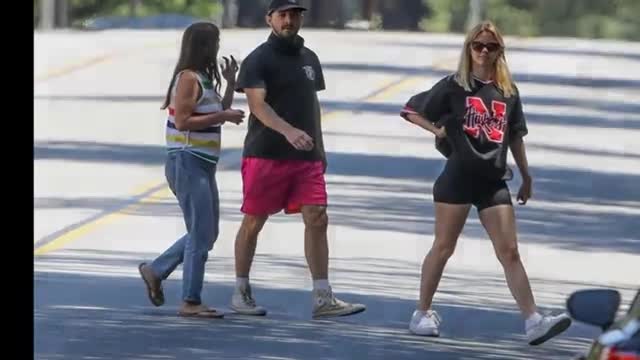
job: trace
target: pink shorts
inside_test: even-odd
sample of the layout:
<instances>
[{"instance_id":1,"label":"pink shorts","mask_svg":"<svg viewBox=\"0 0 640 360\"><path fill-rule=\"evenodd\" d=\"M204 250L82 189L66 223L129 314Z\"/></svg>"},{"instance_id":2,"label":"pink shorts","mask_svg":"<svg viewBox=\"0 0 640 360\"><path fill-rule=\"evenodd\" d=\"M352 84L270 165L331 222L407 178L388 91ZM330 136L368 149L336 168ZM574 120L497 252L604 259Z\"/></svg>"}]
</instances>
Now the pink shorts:
<instances>
[{"instance_id":1,"label":"pink shorts","mask_svg":"<svg viewBox=\"0 0 640 360\"><path fill-rule=\"evenodd\" d=\"M243 158L241 169L243 184L243 202L241 210L245 214L257 216L271 215L279 212L284 209L285 214L299 213L303 205L310 205L327 206L327 200L326 184L324 177L324 167L322 161L282 160L275 160L249 157Z\"/></svg>"}]
</instances>

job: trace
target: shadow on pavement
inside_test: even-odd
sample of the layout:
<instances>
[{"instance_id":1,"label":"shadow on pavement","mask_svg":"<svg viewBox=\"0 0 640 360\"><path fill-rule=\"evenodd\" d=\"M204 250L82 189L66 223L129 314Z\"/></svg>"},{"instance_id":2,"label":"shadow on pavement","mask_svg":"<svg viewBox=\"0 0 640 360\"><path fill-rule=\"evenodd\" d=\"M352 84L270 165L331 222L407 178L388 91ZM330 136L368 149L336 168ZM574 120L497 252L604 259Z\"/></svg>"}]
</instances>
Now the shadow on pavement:
<instances>
[{"instance_id":1,"label":"shadow on pavement","mask_svg":"<svg viewBox=\"0 0 640 360\"><path fill-rule=\"evenodd\" d=\"M627 103L611 102L589 102L570 99L554 99L533 96L523 99L527 121L532 124L560 125L565 126L624 129L640 129L640 120L637 116L640 109L637 105ZM397 103L381 102L371 103L363 101L346 101L322 100L323 111L348 111L355 114L366 113L383 114L399 118L399 113L405 103ZM58 101L141 102L151 101L155 102L160 101L160 97L154 96L110 96L64 95L58 96L52 95L50 96L35 96L34 100ZM585 110L592 110L605 111L609 114L619 113L628 115L626 119L614 118L604 115L572 115L543 112L538 112L527 110L529 104L536 105L566 107L578 107ZM246 100L242 98L235 102L238 105L246 106Z\"/></svg>"},{"instance_id":2,"label":"shadow on pavement","mask_svg":"<svg viewBox=\"0 0 640 360\"><path fill-rule=\"evenodd\" d=\"M554 75L548 74L522 73L514 72L513 79L518 83L531 83L593 88L610 88L637 89L640 85L640 80L632 79L606 78ZM449 75L452 71L442 70L428 66L410 66L357 63L342 63L332 62L323 64L323 69L326 70L358 72L364 72L387 73L411 76L426 76L443 77Z\"/></svg>"},{"instance_id":3,"label":"shadow on pavement","mask_svg":"<svg viewBox=\"0 0 640 360\"><path fill-rule=\"evenodd\" d=\"M166 159L166 147L161 145L140 145L83 141L76 141L53 140L49 141L34 141L34 160L61 160L91 162L97 163L102 162L157 166L164 164ZM221 157L228 157L239 156L241 149L237 148L228 148L222 150Z\"/></svg>"},{"instance_id":4,"label":"shadow on pavement","mask_svg":"<svg viewBox=\"0 0 640 360\"><path fill-rule=\"evenodd\" d=\"M300 284L300 280L308 277L302 258L294 259L257 255L254 270L254 292L259 302L270 310L269 316L256 319L229 314L224 320L187 320L176 316L181 283L174 278L181 273L181 268L164 284L167 303L164 308L153 308L147 301L145 291L135 271L138 261L153 255L131 253L67 251L36 258L34 335L36 359L204 359L463 359L565 359L586 347L589 338L595 335L593 330L577 324L560 337L534 349L523 342L522 320L514 309L503 280L481 273L445 274L441 291L436 298L436 308L443 317L442 337L436 340L408 335L407 322L415 306L413 295L417 281L417 264L378 259L339 259L333 262L332 271L336 293L345 300L368 304L366 313L335 320L312 321L310 317L311 301L308 285ZM208 278L203 296L210 306L225 308L232 294L232 283L219 280L221 271L229 278L233 259L216 257L214 248L207 267ZM534 280L534 287L564 300L571 288L579 288L584 285ZM75 273L60 273L73 264ZM412 295L404 297L391 294L411 291ZM410 273L402 272L405 268L413 269ZM280 288L266 288L273 284Z\"/></svg>"},{"instance_id":5,"label":"shadow on pavement","mask_svg":"<svg viewBox=\"0 0 640 360\"><path fill-rule=\"evenodd\" d=\"M636 115L640 112L640 108L637 104L613 101L583 100L571 98L547 97L522 94L522 98L525 105L561 106L576 107L587 110L595 110L606 111L610 113L623 113ZM106 102L160 102L163 97L152 95L35 95L34 100L51 101L83 101ZM334 101L322 100L323 107L328 110L358 110L363 111L396 114L403 104L354 102ZM233 102L236 104L247 105L246 98L240 97Z\"/></svg>"},{"instance_id":6,"label":"shadow on pavement","mask_svg":"<svg viewBox=\"0 0 640 360\"><path fill-rule=\"evenodd\" d=\"M603 250L625 252L640 252L640 241L636 229L637 214L640 209L640 175L609 173L568 168L551 168L530 166L535 178L535 194L529 205L515 207L519 218L519 241L547 244L555 247L580 251ZM431 200L432 185L444 165L443 160L404 156L376 155L329 152L328 175L330 223L363 229L393 231L431 235L433 227L433 206ZM61 142L52 144L36 143L36 159L57 158L67 160L119 162L162 166L163 152L162 147L90 143ZM113 209L130 199L106 198L34 198L34 209L69 208ZM177 206L172 198L159 203L146 204L135 210L134 214L145 216L181 216ZM239 204L235 201L226 201L223 196L221 207L222 220L240 220ZM468 221L463 234L486 238L484 230L477 221ZM240 172L238 161L227 160L221 171ZM297 217L274 216L270 221L300 221ZM515 197L520 183L517 176L509 185ZM227 149L228 159L240 157L240 149ZM565 206L561 208L535 204L539 200L551 204ZM241 198L240 194L234 194L234 198ZM472 212L470 220L477 216Z\"/></svg>"}]
</instances>

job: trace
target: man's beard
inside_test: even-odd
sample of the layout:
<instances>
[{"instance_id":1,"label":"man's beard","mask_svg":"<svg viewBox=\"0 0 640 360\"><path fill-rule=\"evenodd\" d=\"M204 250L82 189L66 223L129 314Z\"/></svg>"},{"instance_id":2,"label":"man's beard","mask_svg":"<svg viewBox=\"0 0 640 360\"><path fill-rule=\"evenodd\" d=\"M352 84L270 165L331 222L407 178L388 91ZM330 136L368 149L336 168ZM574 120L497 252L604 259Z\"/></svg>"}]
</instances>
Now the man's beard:
<instances>
[{"instance_id":1,"label":"man's beard","mask_svg":"<svg viewBox=\"0 0 640 360\"><path fill-rule=\"evenodd\" d=\"M293 28L286 28L288 29L283 29L279 31L276 31L276 35L284 39L290 39L295 38L298 32Z\"/></svg>"}]
</instances>

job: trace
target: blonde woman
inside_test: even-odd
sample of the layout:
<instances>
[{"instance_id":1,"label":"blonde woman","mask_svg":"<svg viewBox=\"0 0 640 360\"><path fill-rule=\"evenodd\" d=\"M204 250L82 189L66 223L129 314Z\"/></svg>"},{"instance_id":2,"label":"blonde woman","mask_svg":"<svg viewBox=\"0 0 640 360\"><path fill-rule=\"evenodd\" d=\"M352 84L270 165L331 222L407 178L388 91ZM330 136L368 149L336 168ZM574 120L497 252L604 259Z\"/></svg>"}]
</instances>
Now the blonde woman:
<instances>
[{"instance_id":1,"label":"blonde woman","mask_svg":"<svg viewBox=\"0 0 640 360\"><path fill-rule=\"evenodd\" d=\"M523 180L516 198L521 205L526 204L532 193L532 180L528 167L523 139L528 131L518 90L512 79L506 62L504 42L499 30L489 21L476 25L466 36L457 72L440 80L429 90L411 97L400 114L404 119L436 135L436 148L448 158L445 168L434 184L433 190L435 213L435 237L432 247L423 261L419 304L410 321L410 331L417 335L438 336L441 319L432 308L432 300L446 264L453 252L472 205L476 207L481 222L493 244L496 255L503 268L508 286L524 318L527 342L531 345L538 345L563 332L571 325L568 315L544 316L539 313L518 250L515 217L509 189L506 182L512 178L512 173L506 164L507 152L510 148Z\"/></svg>"}]
</instances>

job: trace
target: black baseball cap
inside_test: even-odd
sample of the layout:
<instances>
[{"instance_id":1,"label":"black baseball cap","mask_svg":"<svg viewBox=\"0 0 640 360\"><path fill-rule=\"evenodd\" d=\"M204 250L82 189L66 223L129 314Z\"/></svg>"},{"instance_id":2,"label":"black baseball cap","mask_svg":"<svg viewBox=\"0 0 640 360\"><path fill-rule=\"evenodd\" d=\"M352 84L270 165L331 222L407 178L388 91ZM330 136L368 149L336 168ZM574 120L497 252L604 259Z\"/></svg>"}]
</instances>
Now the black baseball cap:
<instances>
[{"instance_id":1,"label":"black baseball cap","mask_svg":"<svg viewBox=\"0 0 640 360\"><path fill-rule=\"evenodd\" d=\"M302 11L306 11L308 9L300 4L299 0L272 0L269 6L268 11L269 15L276 11L280 11L292 9L298 9Z\"/></svg>"}]
</instances>

